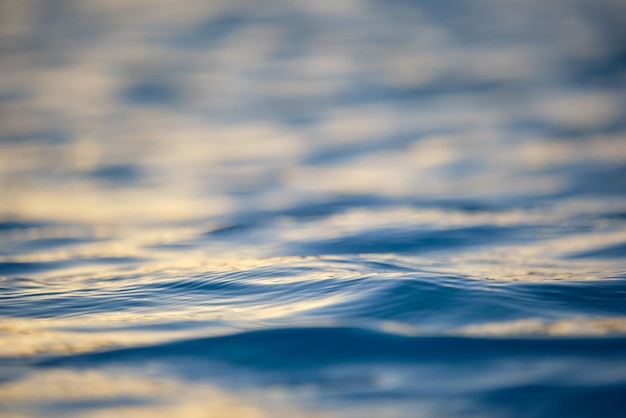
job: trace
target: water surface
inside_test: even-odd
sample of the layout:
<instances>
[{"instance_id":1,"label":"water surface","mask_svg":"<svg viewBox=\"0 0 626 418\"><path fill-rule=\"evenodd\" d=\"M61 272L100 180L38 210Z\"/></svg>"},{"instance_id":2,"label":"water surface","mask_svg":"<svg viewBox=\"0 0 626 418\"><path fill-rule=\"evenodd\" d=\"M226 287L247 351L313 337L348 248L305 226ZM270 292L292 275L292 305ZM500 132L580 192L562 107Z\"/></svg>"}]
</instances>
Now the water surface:
<instances>
[{"instance_id":1,"label":"water surface","mask_svg":"<svg viewBox=\"0 0 626 418\"><path fill-rule=\"evenodd\" d=\"M618 417L626 415L626 157L624 4L613 0L425 1L210 1L71 1L19 0L0 3L0 367L0 416L430 417Z\"/></svg>"}]
</instances>

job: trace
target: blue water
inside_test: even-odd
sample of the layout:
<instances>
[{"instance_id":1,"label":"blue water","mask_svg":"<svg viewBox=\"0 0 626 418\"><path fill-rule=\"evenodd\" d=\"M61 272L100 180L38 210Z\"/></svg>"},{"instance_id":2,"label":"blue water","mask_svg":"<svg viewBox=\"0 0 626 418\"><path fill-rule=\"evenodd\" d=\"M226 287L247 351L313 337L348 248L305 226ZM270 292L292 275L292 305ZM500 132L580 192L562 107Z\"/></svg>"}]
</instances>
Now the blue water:
<instances>
[{"instance_id":1,"label":"blue water","mask_svg":"<svg viewBox=\"0 0 626 418\"><path fill-rule=\"evenodd\" d=\"M41 417L604 417L626 417L626 41L626 7L613 0L349 1L69 1L22 0L0 4L0 416Z\"/></svg>"}]
</instances>

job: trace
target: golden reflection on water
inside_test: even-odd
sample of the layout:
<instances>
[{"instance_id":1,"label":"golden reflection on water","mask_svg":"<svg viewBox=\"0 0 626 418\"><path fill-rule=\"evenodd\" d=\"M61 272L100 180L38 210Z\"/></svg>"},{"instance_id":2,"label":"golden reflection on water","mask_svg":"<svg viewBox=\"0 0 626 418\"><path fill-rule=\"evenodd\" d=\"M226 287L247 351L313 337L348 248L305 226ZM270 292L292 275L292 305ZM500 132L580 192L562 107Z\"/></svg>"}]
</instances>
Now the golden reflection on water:
<instances>
[{"instance_id":1,"label":"golden reflection on water","mask_svg":"<svg viewBox=\"0 0 626 418\"><path fill-rule=\"evenodd\" d=\"M183 331L157 329L159 324L169 321L187 321L192 322L207 319L190 312L171 313L159 315L145 315L129 312L114 313L62 319L51 318L41 319L1 318L0 333L0 356L17 357L43 355L71 354L100 351L117 348L147 345L180 339L218 335L233 332L233 327L211 325ZM132 324L154 325L155 331L133 329Z\"/></svg>"},{"instance_id":2,"label":"golden reflection on water","mask_svg":"<svg viewBox=\"0 0 626 418\"><path fill-rule=\"evenodd\" d=\"M273 122L246 123L230 126L206 120L181 121L175 116L164 117L159 111L145 116L140 125L147 130L145 139L131 134L123 140L93 142L80 136L59 144L50 142L0 142L0 183L5 191L0 202L0 219L82 222L89 224L131 225L196 219L227 214L240 209L242 202L231 194L238 191L255 191L253 202L260 209L279 209L294 202L304 193L320 196L337 193L355 194L364 193L397 197L419 196L428 197L484 197L505 194L511 190L524 194L548 195L566 188L566 178L559 174L540 173L544 169L577 163L617 164L625 160L626 152L623 134L592 135L584 140L533 138L513 143L503 142L496 128L458 134L417 137L407 149L387 150L322 165L302 164L301 159L325 146L311 146L312 132L305 132ZM337 118L345 117L350 125L380 123L381 136L393 134L393 121L380 121L356 111L331 115L333 127L338 124ZM136 167L139 178L126 180L116 185L93 176L100 168L117 167ZM464 176L442 175L450 168L463 162L481 164L483 169ZM172 125L157 129L154 124Z\"/></svg>"},{"instance_id":3,"label":"golden reflection on water","mask_svg":"<svg viewBox=\"0 0 626 418\"><path fill-rule=\"evenodd\" d=\"M467 326L450 332L456 334L474 336L547 336L599 336L622 335L626 335L626 318L621 318L574 318L554 321L552 322L535 319L524 319L512 321L487 323Z\"/></svg>"},{"instance_id":4,"label":"golden reflection on water","mask_svg":"<svg viewBox=\"0 0 626 418\"><path fill-rule=\"evenodd\" d=\"M97 417L123 416L144 417L225 417L242 418L289 417L316 418L331 417L323 412L303 410L286 402L280 389L269 388L260 392L249 391L231 392L205 383L185 382L166 377L150 377L134 374L130 371L113 369L108 371L90 370L78 371L63 369L51 369L30 374L21 379L4 384L0 388L0 399L3 417L18 416L23 417L45 416L48 408L56 402L70 404L74 403L90 405L89 409L64 410L64 416Z\"/></svg>"},{"instance_id":5,"label":"golden reflection on water","mask_svg":"<svg viewBox=\"0 0 626 418\"><path fill-rule=\"evenodd\" d=\"M113 341L117 338L110 338L100 333L96 336L87 334L64 332L58 332L33 329L35 325L31 319L22 329L18 325L13 324L14 320L3 318L0 333L3 345L0 351L1 356L29 356L41 354L70 354L83 352L98 351L118 347L122 345ZM143 335L138 337L129 338L125 343L129 345L138 343L143 344L151 340ZM123 339L118 336L117 340Z\"/></svg>"}]
</instances>

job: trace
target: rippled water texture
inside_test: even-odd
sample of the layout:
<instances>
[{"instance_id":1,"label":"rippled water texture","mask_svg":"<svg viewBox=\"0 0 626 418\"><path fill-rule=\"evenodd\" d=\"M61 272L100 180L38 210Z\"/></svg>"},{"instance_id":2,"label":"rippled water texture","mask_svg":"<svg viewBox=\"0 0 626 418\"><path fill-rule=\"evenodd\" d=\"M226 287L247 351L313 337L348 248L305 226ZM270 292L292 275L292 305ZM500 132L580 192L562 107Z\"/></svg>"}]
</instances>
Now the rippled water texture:
<instances>
[{"instance_id":1,"label":"rippled water texture","mask_svg":"<svg viewBox=\"0 0 626 418\"><path fill-rule=\"evenodd\" d=\"M620 0L327 1L1 0L0 9L0 417L334 417L624 417L626 410L626 6Z\"/></svg>"}]
</instances>

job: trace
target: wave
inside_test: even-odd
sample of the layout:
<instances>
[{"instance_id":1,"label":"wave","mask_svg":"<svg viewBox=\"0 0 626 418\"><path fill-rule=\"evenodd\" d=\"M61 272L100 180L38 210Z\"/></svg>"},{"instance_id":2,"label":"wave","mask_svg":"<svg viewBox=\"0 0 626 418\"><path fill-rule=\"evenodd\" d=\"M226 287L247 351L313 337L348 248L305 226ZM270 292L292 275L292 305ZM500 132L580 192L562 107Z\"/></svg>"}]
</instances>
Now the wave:
<instances>
[{"instance_id":1,"label":"wave","mask_svg":"<svg viewBox=\"0 0 626 418\"><path fill-rule=\"evenodd\" d=\"M287 370L363 363L447 365L507 361L554 361L598 356L607 361L622 361L626 366L626 336L596 338L552 337L501 337L497 338L457 336L410 336L355 327L298 327L270 329L242 332L228 335L177 341L152 345L70 356L44 360L40 365L53 366L86 365L91 367L100 363L124 361L135 362L147 362L169 358L185 358L211 360L274 370Z\"/></svg>"}]
</instances>

